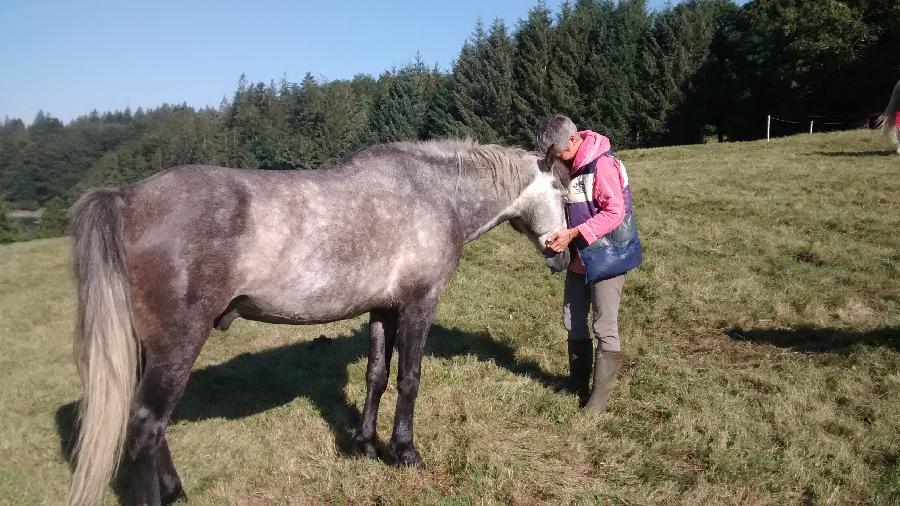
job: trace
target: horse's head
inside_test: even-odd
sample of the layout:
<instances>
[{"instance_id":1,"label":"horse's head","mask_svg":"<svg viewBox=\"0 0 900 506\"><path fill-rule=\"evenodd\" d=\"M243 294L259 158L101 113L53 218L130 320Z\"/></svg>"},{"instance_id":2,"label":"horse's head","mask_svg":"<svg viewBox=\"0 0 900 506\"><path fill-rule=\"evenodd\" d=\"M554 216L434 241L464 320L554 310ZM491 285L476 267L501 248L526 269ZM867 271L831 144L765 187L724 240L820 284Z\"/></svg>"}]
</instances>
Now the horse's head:
<instances>
[{"instance_id":1,"label":"horse's head","mask_svg":"<svg viewBox=\"0 0 900 506\"><path fill-rule=\"evenodd\" d=\"M510 218L510 223L514 229L528 237L545 257L545 262L552 272L560 272L566 269L570 260L570 254L568 250L557 254L546 248L546 242L554 232L567 228L563 196L563 190L567 184L568 173L557 165L535 158L536 176L516 201L516 215Z\"/></svg>"}]
</instances>

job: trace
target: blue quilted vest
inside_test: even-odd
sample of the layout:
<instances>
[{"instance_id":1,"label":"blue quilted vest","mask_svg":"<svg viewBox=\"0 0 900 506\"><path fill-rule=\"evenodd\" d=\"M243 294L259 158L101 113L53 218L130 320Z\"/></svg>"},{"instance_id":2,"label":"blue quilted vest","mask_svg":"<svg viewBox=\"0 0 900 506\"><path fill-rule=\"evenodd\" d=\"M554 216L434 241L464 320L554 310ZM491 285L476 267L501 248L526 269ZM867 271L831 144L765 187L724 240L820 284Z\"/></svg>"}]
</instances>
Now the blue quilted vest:
<instances>
[{"instance_id":1,"label":"blue quilted vest","mask_svg":"<svg viewBox=\"0 0 900 506\"><path fill-rule=\"evenodd\" d=\"M642 260L642 247L638 236L633 208L632 194L624 164L616 158L619 163L623 188L625 215L621 224L602 237L589 244L579 235L574 242L575 248L585 268L585 282L590 283L615 277L639 266ZM571 176L566 207L568 222L570 227L576 227L600 212L593 197L594 175L599 161L605 157L614 157L614 152L610 150L581 168ZM612 164L602 163L600 167L605 168Z\"/></svg>"}]
</instances>

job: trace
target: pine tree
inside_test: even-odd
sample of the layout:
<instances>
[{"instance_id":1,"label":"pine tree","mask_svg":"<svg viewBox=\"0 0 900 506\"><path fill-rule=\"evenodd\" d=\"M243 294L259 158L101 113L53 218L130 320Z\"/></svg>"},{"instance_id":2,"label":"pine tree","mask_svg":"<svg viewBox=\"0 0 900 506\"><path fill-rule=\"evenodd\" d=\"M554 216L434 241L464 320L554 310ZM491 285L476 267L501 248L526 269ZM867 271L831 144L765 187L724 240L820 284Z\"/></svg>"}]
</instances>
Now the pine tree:
<instances>
[{"instance_id":1,"label":"pine tree","mask_svg":"<svg viewBox=\"0 0 900 506\"><path fill-rule=\"evenodd\" d=\"M425 138L438 138L457 137L461 136L457 119L459 115L455 106L455 80L453 74L442 75L435 69L432 73L435 77L434 90L429 99L425 120Z\"/></svg>"},{"instance_id":2,"label":"pine tree","mask_svg":"<svg viewBox=\"0 0 900 506\"><path fill-rule=\"evenodd\" d=\"M486 89L488 85L485 56L488 50L488 42L483 23L479 19L471 36L464 44L459 57L454 66L453 73L454 78L453 97L453 103L455 116L454 129L457 134L483 142L496 142L499 137L498 132L492 127L486 107L488 100Z\"/></svg>"},{"instance_id":3,"label":"pine tree","mask_svg":"<svg viewBox=\"0 0 900 506\"><path fill-rule=\"evenodd\" d=\"M549 80L549 107L552 112L568 115L577 124L581 125L585 103L578 85L579 80L587 60L588 35L584 17L567 2L562 4L553 36L553 50L548 70Z\"/></svg>"},{"instance_id":4,"label":"pine tree","mask_svg":"<svg viewBox=\"0 0 900 506\"><path fill-rule=\"evenodd\" d=\"M234 162L238 167L247 168L257 168L260 162L255 156L256 146L259 140L260 134L263 129L263 121L258 106L260 89L251 84L247 84L245 76L241 75L237 89L231 102L231 110L228 115L227 125L232 133L235 157Z\"/></svg>"},{"instance_id":5,"label":"pine tree","mask_svg":"<svg viewBox=\"0 0 900 506\"><path fill-rule=\"evenodd\" d=\"M64 194L76 182L70 177L68 156L70 152L62 122L40 110L28 130L29 142L23 154L23 178L17 191L26 195L28 200L34 200L41 204L53 197Z\"/></svg>"},{"instance_id":6,"label":"pine tree","mask_svg":"<svg viewBox=\"0 0 900 506\"><path fill-rule=\"evenodd\" d=\"M318 131L317 108L321 89L320 85L311 73L307 72L300 84L293 92L296 98L294 103L295 107L292 116L292 130L301 149L298 157L300 161L299 165L305 167L314 167L320 162L318 153L317 140Z\"/></svg>"},{"instance_id":7,"label":"pine tree","mask_svg":"<svg viewBox=\"0 0 900 506\"><path fill-rule=\"evenodd\" d=\"M512 73L513 45L503 21L498 19L492 23L489 33L485 32L483 23L479 20L470 38L463 47L459 58L454 66L454 111L457 116L456 129L458 133L486 143L509 142L513 116L512 109L513 92Z\"/></svg>"},{"instance_id":8,"label":"pine tree","mask_svg":"<svg viewBox=\"0 0 900 506\"><path fill-rule=\"evenodd\" d=\"M515 87L512 106L513 116L510 141L526 147L533 147L535 129L539 121L552 113L550 102L550 86L548 75L552 51L552 42L553 30L550 10L541 2L529 11L528 19L519 25L515 37L516 56L513 68L513 80Z\"/></svg>"},{"instance_id":9,"label":"pine tree","mask_svg":"<svg viewBox=\"0 0 900 506\"><path fill-rule=\"evenodd\" d=\"M315 78L311 73L306 73L300 84L297 96L296 107L293 116L295 130L306 136L312 136L314 132L316 123L316 113L315 108L322 88Z\"/></svg>"},{"instance_id":10,"label":"pine tree","mask_svg":"<svg viewBox=\"0 0 900 506\"><path fill-rule=\"evenodd\" d=\"M328 165L341 158L357 147L357 139L365 118L354 95L350 84L346 82L334 82L323 86L317 96L316 102L312 104L316 120L314 137L316 141L314 165Z\"/></svg>"},{"instance_id":11,"label":"pine tree","mask_svg":"<svg viewBox=\"0 0 900 506\"><path fill-rule=\"evenodd\" d=\"M482 57L485 81L484 86L484 104L482 104L484 117L496 133L496 137L491 142L509 143L513 141L513 99L514 95L513 76L513 69L514 47L506 26L502 20L496 19L491 26Z\"/></svg>"},{"instance_id":12,"label":"pine tree","mask_svg":"<svg viewBox=\"0 0 900 506\"><path fill-rule=\"evenodd\" d=\"M391 74L385 74L382 78L384 90L374 103L369 128L374 142L385 142L424 139L426 135L426 116L428 107L429 83L429 70L418 56L416 61Z\"/></svg>"},{"instance_id":13,"label":"pine tree","mask_svg":"<svg viewBox=\"0 0 900 506\"><path fill-rule=\"evenodd\" d=\"M737 7L725 0L698 0L683 3L662 12L653 22L653 35L658 47L657 66L659 74L656 80L660 95L659 102L655 104L658 117L662 123L658 132L654 133L653 144L681 144L702 142L712 109L710 105L712 97L721 92L724 82L715 79L709 74L714 55L714 47L716 35L722 25L721 21L726 12Z\"/></svg>"},{"instance_id":14,"label":"pine tree","mask_svg":"<svg viewBox=\"0 0 900 506\"><path fill-rule=\"evenodd\" d=\"M602 2L591 9L593 43L587 65L582 73L582 94L588 98L585 108L586 113L582 119L586 127L596 128L608 135L618 147L640 146L641 138L638 124L646 106L643 95L652 84L640 82L640 69L643 62L641 53L650 28L645 6L645 0L623 0L614 7L609 2Z\"/></svg>"}]
</instances>

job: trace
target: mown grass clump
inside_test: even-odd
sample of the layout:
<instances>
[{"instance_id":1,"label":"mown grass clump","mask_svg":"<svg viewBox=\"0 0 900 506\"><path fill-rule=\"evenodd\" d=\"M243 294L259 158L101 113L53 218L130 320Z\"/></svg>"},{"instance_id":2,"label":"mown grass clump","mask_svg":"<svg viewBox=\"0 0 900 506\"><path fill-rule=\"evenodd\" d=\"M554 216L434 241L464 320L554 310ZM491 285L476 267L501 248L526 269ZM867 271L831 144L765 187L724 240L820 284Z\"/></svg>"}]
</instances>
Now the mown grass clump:
<instances>
[{"instance_id":1,"label":"mown grass clump","mask_svg":"<svg viewBox=\"0 0 900 506\"><path fill-rule=\"evenodd\" d=\"M633 181L646 262L628 276L620 319L627 359L607 414L595 418L580 413L575 399L552 389L566 372L564 332L560 322L562 280L547 273L529 243L504 226L471 245L444 296L429 342L416 418L417 442L429 468L420 472L347 456L348 442L363 402L366 346L362 319L314 327L278 326L239 321L227 332L214 332L199 360L169 432L172 453L194 503L254 502L593 503L897 503L900 499L900 253L895 232L900 228L900 160L880 151L880 138L864 131L784 138L775 141L638 150L621 153ZM69 345L75 304L68 240L59 239L0 246L0 456L0 503L60 503L66 493L73 407L80 394ZM388 438L396 395L391 386L385 397L378 432Z\"/></svg>"}]
</instances>

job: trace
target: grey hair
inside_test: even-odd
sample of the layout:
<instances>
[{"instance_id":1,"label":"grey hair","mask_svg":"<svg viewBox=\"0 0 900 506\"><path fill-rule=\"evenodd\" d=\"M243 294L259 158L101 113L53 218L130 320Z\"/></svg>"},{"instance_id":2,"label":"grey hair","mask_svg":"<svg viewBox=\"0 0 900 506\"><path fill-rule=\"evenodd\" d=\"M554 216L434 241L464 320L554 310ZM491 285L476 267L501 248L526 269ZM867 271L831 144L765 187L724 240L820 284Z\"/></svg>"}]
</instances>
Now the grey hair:
<instances>
[{"instance_id":1,"label":"grey hair","mask_svg":"<svg viewBox=\"0 0 900 506\"><path fill-rule=\"evenodd\" d=\"M537 128L535 141L537 150L542 153L546 153L552 146L556 152L563 151L568 147L568 140L571 135L577 134L577 129L573 121L566 116L560 114L556 114L541 121Z\"/></svg>"}]
</instances>

